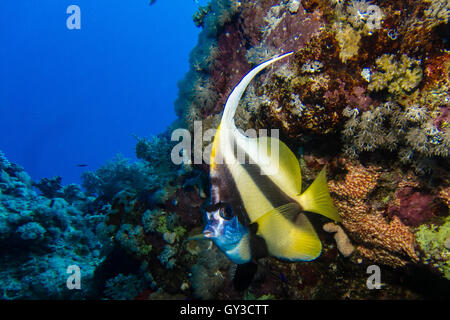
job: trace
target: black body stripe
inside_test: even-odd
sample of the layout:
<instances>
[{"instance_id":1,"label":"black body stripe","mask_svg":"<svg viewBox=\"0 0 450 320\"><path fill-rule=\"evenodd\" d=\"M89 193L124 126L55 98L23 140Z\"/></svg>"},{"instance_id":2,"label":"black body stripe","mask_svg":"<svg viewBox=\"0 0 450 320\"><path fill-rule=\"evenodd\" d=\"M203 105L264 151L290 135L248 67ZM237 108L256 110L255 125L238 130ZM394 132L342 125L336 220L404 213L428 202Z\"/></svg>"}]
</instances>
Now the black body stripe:
<instances>
[{"instance_id":1,"label":"black body stripe","mask_svg":"<svg viewBox=\"0 0 450 320\"><path fill-rule=\"evenodd\" d=\"M211 184L216 187L217 193L218 191L217 197L212 197L212 205L215 205L219 203L225 203L231 205L235 214L238 218L240 223L244 226L248 225L250 222L249 218L245 210L244 204L235 182L229 169L225 164L216 164L215 168L217 177L211 177Z\"/></svg>"},{"instance_id":2,"label":"black body stripe","mask_svg":"<svg viewBox=\"0 0 450 320\"><path fill-rule=\"evenodd\" d=\"M291 202L296 202L292 199L272 181L268 175L261 174L261 169L259 165L250 163L250 157L247 151L243 150L238 146L236 146L236 154L239 147L239 152L244 152L245 156L245 164L240 164L248 174L254 183L260 191L274 208L284 205Z\"/></svg>"}]
</instances>

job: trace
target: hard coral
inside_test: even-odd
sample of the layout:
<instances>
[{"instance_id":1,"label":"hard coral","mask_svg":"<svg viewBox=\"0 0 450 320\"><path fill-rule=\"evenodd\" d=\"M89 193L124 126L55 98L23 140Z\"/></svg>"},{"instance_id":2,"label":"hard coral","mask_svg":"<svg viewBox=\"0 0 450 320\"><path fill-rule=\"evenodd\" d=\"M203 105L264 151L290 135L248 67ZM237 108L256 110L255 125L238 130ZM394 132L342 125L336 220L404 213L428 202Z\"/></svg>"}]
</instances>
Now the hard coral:
<instances>
[{"instance_id":1,"label":"hard coral","mask_svg":"<svg viewBox=\"0 0 450 320\"><path fill-rule=\"evenodd\" d=\"M122 274L119 274L113 278L107 280L105 287L104 293L109 299L118 300L131 300L135 298L146 286L142 278L134 274L130 274L126 275Z\"/></svg>"},{"instance_id":2,"label":"hard coral","mask_svg":"<svg viewBox=\"0 0 450 320\"><path fill-rule=\"evenodd\" d=\"M351 200L347 202L337 202L337 206L341 213L343 219L342 223L346 230L350 233L352 238L360 244L357 249L363 256L372 261L386 264L394 267L403 266L408 262L412 261L417 262L418 258L414 248L415 244L414 237L409 228L402 224L399 218L395 216L390 222L387 222L383 211L374 211L365 205L363 201L359 200Z\"/></svg>"},{"instance_id":3,"label":"hard coral","mask_svg":"<svg viewBox=\"0 0 450 320\"><path fill-rule=\"evenodd\" d=\"M345 167L348 172L343 182L330 181L329 184L330 191L335 193L341 196L353 198L357 199L359 198L363 199L367 198L368 194L374 189L377 184L377 180L380 174L375 167L366 168L362 166L358 166L353 164L349 162L345 162Z\"/></svg>"},{"instance_id":4,"label":"hard coral","mask_svg":"<svg viewBox=\"0 0 450 320\"><path fill-rule=\"evenodd\" d=\"M43 178L38 182L40 183L35 183L34 186L38 188L44 196L50 198L57 197L61 197L62 195L62 190L61 192L62 187L61 183L62 181L62 177L58 176L51 178Z\"/></svg>"},{"instance_id":5,"label":"hard coral","mask_svg":"<svg viewBox=\"0 0 450 320\"><path fill-rule=\"evenodd\" d=\"M342 224L349 233L350 237L359 244L357 250L360 254L370 260L396 267L405 265L409 261L417 261L418 259L414 249L414 236L406 226L402 224L398 217L394 217L389 223L384 216L383 211L375 210L368 206L367 202L367 198L371 191L376 187L378 178L380 174L375 167L366 168L346 162L344 162L348 172L343 182L338 182L330 181L329 185L330 191L338 196L339 200L335 201L337 207L342 218Z\"/></svg>"}]
</instances>

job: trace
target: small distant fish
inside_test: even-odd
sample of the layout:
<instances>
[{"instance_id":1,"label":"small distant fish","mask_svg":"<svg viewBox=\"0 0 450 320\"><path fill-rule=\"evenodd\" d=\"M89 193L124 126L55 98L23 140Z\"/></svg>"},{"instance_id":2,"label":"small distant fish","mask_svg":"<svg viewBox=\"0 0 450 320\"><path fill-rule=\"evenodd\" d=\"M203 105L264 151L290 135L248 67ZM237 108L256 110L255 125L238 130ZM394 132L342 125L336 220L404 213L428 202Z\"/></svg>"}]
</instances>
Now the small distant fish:
<instances>
[{"instance_id":1,"label":"small distant fish","mask_svg":"<svg viewBox=\"0 0 450 320\"><path fill-rule=\"evenodd\" d=\"M86 167L89 165L85 164L78 164L75 166L80 167Z\"/></svg>"},{"instance_id":2,"label":"small distant fish","mask_svg":"<svg viewBox=\"0 0 450 320\"><path fill-rule=\"evenodd\" d=\"M150 1L149 5L153 5L156 1L157 0L150 0Z\"/></svg>"}]
</instances>

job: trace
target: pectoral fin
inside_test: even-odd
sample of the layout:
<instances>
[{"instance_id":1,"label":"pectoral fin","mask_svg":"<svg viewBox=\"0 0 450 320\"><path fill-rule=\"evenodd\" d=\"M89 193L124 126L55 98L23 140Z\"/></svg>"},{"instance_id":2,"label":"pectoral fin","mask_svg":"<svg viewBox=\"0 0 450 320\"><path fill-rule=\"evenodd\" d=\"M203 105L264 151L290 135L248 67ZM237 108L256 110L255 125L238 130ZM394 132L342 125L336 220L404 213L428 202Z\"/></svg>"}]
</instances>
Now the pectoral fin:
<instances>
[{"instance_id":1,"label":"pectoral fin","mask_svg":"<svg viewBox=\"0 0 450 320\"><path fill-rule=\"evenodd\" d=\"M273 256L291 261L308 261L313 260L319 256L321 252L321 243L309 221L304 214L300 213L300 206L295 203L291 203L274 209L268 212L255 221L258 225L257 235L261 236L266 242L269 254Z\"/></svg>"},{"instance_id":2,"label":"pectoral fin","mask_svg":"<svg viewBox=\"0 0 450 320\"><path fill-rule=\"evenodd\" d=\"M341 222L341 219L330 195L326 178L326 167L324 167L316 178L306 191L297 198L304 211L308 211L323 215L337 222Z\"/></svg>"}]
</instances>

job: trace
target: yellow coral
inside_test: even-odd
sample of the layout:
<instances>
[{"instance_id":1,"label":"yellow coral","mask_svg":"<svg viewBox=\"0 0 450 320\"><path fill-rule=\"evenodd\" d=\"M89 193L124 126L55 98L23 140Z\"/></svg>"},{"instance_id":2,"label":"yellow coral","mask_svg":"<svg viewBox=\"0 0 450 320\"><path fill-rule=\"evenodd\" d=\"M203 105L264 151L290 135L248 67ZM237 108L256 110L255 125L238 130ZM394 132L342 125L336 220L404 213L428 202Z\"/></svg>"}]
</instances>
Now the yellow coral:
<instances>
[{"instance_id":1,"label":"yellow coral","mask_svg":"<svg viewBox=\"0 0 450 320\"><path fill-rule=\"evenodd\" d=\"M416 68L412 70L408 69L405 71L403 79L401 79L400 83L400 87L405 91L410 91L418 86L422 78L422 72L420 69Z\"/></svg>"},{"instance_id":2,"label":"yellow coral","mask_svg":"<svg viewBox=\"0 0 450 320\"><path fill-rule=\"evenodd\" d=\"M368 89L374 91L380 91L384 89L386 85L385 82L385 77L383 73L375 72L377 73L375 73L371 75L371 81L368 86Z\"/></svg>"},{"instance_id":3,"label":"yellow coral","mask_svg":"<svg viewBox=\"0 0 450 320\"><path fill-rule=\"evenodd\" d=\"M438 194L438 198L439 198L445 201L450 210L450 187L442 187Z\"/></svg>"},{"instance_id":4,"label":"yellow coral","mask_svg":"<svg viewBox=\"0 0 450 320\"><path fill-rule=\"evenodd\" d=\"M398 95L402 95L407 94L417 88L422 79L422 70L420 66L420 61L411 58L406 55L402 55L399 59L394 59L393 55L385 54L376 59L376 66L378 71L373 72L371 80L367 88L372 91L379 91L387 88L390 93Z\"/></svg>"},{"instance_id":5,"label":"yellow coral","mask_svg":"<svg viewBox=\"0 0 450 320\"><path fill-rule=\"evenodd\" d=\"M336 37L340 47L340 55L341 61L345 63L349 59L356 55L358 51L359 47L359 42L361 38L360 34L347 24L344 28L340 27L337 32Z\"/></svg>"},{"instance_id":6,"label":"yellow coral","mask_svg":"<svg viewBox=\"0 0 450 320\"><path fill-rule=\"evenodd\" d=\"M450 1L448 0L426 0L423 2L430 3L430 6L426 9L424 11L426 17L431 21L432 21L432 26L435 26L439 24L443 23L447 24L449 20L450 16Z\"/></svg>"},{"instance_id":7,"label":"yellow coral","mask_svg":"<svg viewBox=\"0 0 450 320\"><path fill-rule=\"evenodd\" d=\"M383 55L378 58L377 57L376 64L379 69L386 71L384 72L390 74L394 74L396 73L398 68L398 64L394 61L393 60L393 55L383 54Z\"/></svg>"}]
</instances>

